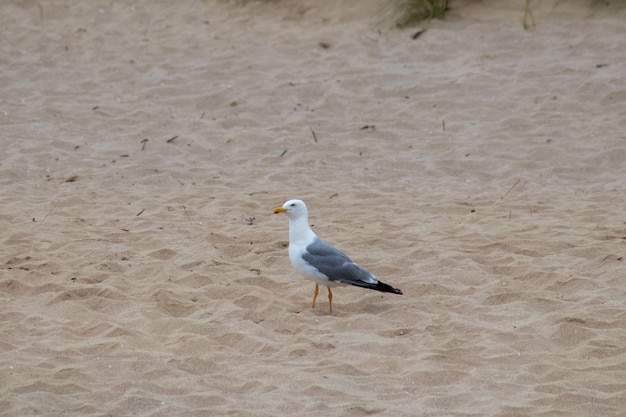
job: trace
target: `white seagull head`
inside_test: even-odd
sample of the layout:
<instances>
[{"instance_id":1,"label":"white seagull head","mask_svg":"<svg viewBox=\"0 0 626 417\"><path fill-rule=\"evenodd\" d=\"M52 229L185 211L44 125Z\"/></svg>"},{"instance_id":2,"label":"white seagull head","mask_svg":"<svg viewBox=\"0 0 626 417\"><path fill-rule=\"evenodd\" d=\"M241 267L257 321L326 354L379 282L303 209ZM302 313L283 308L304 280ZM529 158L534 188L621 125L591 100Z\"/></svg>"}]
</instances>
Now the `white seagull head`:
<instances>
[{"instance_id":1,"label":"white seagull head","mask_svg":"<svg viewBox=\"0 0 626 417\"><path fill-rule=\"evenodd\" d=\"M274 210L274 214L285 213L291 219L296 219L304 217L304 218L308 218L308 212L307 208L305 204L302 200L297 199L293 199L285 202L282 207L278 207Z\"/></svg>"}]
</instances>

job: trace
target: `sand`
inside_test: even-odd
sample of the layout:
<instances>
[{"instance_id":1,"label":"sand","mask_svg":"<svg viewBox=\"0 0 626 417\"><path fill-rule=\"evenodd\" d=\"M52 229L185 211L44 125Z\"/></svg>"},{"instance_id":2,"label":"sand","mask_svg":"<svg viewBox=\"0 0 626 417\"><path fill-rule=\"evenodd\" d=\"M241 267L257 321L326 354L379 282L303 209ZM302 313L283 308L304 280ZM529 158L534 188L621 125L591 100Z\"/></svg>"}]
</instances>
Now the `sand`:
<instances>
[{"instance_id":1,"label":"sand","mask_svg":"<svg viewBox=\"0 0 626 417\"><path fill-rule=\"evenodd\" d=\"M626 12L621 4L589 8L586 2L542 2L533 6L536 27L522 30L523 2L455 2L446 20L422 24L427 31L413 41L417 27L399 30L388 24L374 26L381 1L182 2L180 1L4 1L0 6L0 180L2 196L0 207L0 415L5 416L587 416L622 416L626 407L626 47ZM287 255L288 221L271 210L291 197L306 200L316 233L405 294L401 296L351 288L336 288L332 316L323 291L315 310L309 309L314 285L294 274Z\"/></svg>"}]
</instances>

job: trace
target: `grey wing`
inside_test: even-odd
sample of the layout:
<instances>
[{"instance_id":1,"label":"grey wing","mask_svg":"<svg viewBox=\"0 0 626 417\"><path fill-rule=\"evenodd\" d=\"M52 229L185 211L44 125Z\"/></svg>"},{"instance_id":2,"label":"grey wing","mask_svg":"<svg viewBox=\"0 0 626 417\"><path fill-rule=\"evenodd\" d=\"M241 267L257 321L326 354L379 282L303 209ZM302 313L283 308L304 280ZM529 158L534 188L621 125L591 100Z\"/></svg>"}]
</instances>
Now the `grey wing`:
<instances>
[{"instance_id":1,"label":"grey wing","mask_svg":"<svg viewBox=\"0 0 626 417\"><path fill-rule=\"evenodd\" d=\"M319 239L316 239L313 243L307 246L305 251L302 256L305 261L325 275L332 281L369 288L376 285L378 281L373 274L356 264L347 256L340 251Z\"/></svg>"}]
</instances>

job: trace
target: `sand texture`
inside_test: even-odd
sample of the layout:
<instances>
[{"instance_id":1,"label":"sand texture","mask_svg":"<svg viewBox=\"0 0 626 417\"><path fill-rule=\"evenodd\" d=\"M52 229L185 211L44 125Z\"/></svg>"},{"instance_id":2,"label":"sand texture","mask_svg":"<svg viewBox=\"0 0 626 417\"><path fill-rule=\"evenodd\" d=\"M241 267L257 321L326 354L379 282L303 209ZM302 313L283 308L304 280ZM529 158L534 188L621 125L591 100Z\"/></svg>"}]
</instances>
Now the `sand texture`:
<instances>
[{"instance_id":1,"label":"sand texture","mask_svg":"<svg viewBox=\"0 0 626 417\"><path fill-rule=\"evenodd\" d=\"M624 416L626 401L626 15L622 2L601 2L592 10L586 1L532 1L536 27L522 29L523 1L457 1L445 20L422 24L423 34L412 40L417 29L375 25L382 1L293 1L233 3L221 1L31 1L0 2L0 416L477 416ZM287 255L288 219L271 211L290 197L306 200L315 232L404 294L400 296L353 288L336 288L331 316L323 288L315 310L309 309L314 285L294 274Z\"/></svg>"}]
</instances>

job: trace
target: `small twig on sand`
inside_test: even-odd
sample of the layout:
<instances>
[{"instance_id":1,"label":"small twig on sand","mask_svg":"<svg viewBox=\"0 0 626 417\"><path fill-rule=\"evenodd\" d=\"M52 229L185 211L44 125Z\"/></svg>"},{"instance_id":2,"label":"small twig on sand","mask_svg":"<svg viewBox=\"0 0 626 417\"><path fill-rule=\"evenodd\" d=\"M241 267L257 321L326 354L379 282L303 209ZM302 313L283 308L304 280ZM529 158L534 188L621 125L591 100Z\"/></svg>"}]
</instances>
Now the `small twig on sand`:
<instances>
[{"instance_id":1,"label":"small twig on sand","mask_svg":"<svg viewBox=\"0 0 626 417\"><path fill-rule=\"evenodd\" d=\"M411 39L415 40L427 30L425 29L421 29L411 35Z\"/></svg>"},{"instance_id":2,"label":"small twig on sand","mask_svg":"<svg viewBox=\"0 0 626 417\"><path fill-rule=\"evenodd\" d=\"M522 178L518 178L516 182L508 189L508 191L498 198L491 207L493 208L494 207L502 200L517 186L521 179Z\"/></svg>"},{"instance_id":3,"label":"small twig on sand","mask_svg":"<svg viewBox=\"0 0 626 417\"><path fill-rule=\"evenodd\" d=\"M60 200L57 200L57 201L50 209L46 214L40 223L41 225L44 222L49 215L57 206L60 202Z\"/></svg>"},{"instance_id":4,"label":"small twig on sand","mask_svg":"<svg viewBox=\"0 0 626 417\"><path fill-rule=\"evenodd\" d=\"M314 141L317 142L318 142L318 140L315 132L311 127L311 131Z\"/></svg>"},{"instance_id":5,"label":"small twig on sand","mask_svg":"<svg viewBox=\"0 0 626 417\"><path fill-rule=\"evenodd\" d=\"M190 216L189 216L185 206L184 205L182 206L185 214L190 224L191 226L192 224L192 220L191 222Z\"/></svg>"},{"instance_id":6,"label":"small twig on sand","mask_svg":"<svg viewBox=\"0 0 626 417\"><path fill-rule=\"evenodd\" d=\"M142 140L141 139L142 146L141 150L143 151L145 149L146 145L149 140L150 139L146 138Z\"/></svg>"}]
</instances>

